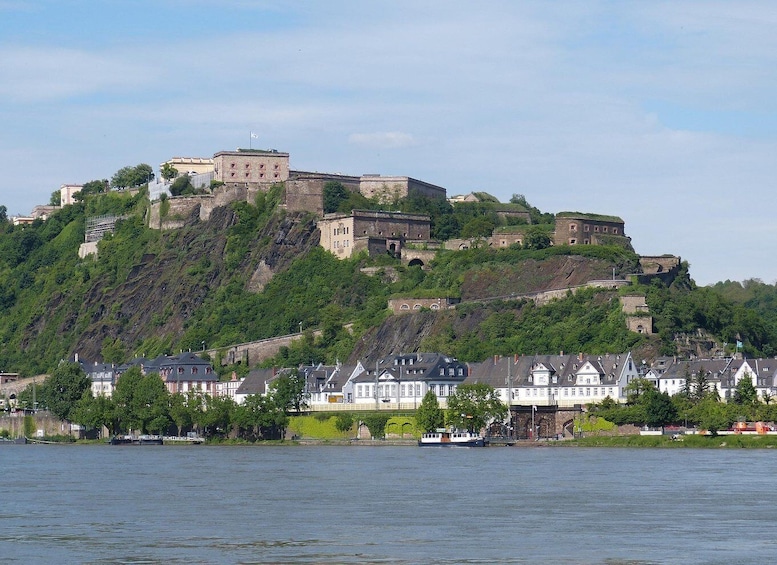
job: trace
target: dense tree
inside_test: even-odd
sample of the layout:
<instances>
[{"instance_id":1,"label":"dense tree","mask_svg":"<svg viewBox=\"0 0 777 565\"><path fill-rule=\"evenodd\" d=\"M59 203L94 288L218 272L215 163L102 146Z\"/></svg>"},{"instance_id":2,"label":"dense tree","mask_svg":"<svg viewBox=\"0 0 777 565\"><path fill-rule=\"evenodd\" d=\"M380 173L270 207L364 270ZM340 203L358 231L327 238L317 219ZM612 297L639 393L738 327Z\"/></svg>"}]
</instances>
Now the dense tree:
<instances>
[{"instance_id":1,"label":"dense tree","mask_svg":"<svg viewBox=\"0 0 777 565\"><path fill-rule=\"evenodd\" d=\"M139 431L143 433L150 431L160 432L166 429L170 422L169 417L168 398L169 394L160 376L156 372L143 375L139 367L135 366L129 369L121 375L117 381L113 396L116 405L117 415L122 429Z\"/></svg>"},{"instance_id":2,"label":"dense tree","mask_svg":"<svg viewBox=\"0 0 777 565\"><path fill-rule=\"evenodd\" d=\"M667 392L660 393L654 389L646 392L641 398L641 402L644 406L645 414L645 425L652 427L663 427L668 424L674 423L677 418L677 413L676 408Z\"/></svg>"},{"instance_id":3,"label":"dense tree","mask_svg":"<svg viewBox=\"0 0 777 565\"><path fill-rule=\"evenodd\" d=\"M234 414L234 422L240 429L249 430L251 438L259 437L266 439L282 439L288 423L288 417L283 408L276 403L272 397L259 395L249 395L242 404L235 407Z\"/></svg>"},{"instance_id":4,"label":"dense tree","mask_svg":"<svg viewBox=\"0 0 777 565\"><path fill-rule=\"evenodd\" d=\"M8 222L7 207L4 205L0 205L0 223L4 223Z\"/></svg>"},{"instance_id":5,"label":"dense tree","mask_svg":"<svg viewBox=\"0 0 777 565\"><path fill-rule=\"evenodd\" d=\"M72 414L73 422L80 424L90 431L92 429L101 430L104 425L111 435L118 433L118 428L116 420L116 415L115 404L112 399L104 396L92 397L91 390L87 390L82 397L77 403Z\"/></svg>"},{"instance_id":6,"label":"dense tree","mask_svg":"<svg viewBox=\"0 0 777 565\"><path fill-rule=\"evenodd\" d=\"M428 391L424 397L416 412L415 417L418 427L426 433L433 431L444 426L444 411L440 408L436 394L432 391Z\"/></svg>"},{"instance_id":7,"label":"dense tree","mask_svg":"<svg viewBox=\"0 0 777 565\"><path fill-rule=\"evenodd\" d=\"M461 230L461 237L467 239L481 237L490 237L496 226L496 223L490 218L484 216L481 216L470 219L466 224L464 224Z\"/></svg>"},{"instance_id":8,"label":"dense tree","mask_svg":"<svg viewBox=\"0 0 777 565\"><path fill-rule=\"evenodd\" d=\"M390 417L388 414L376 413L372 413L364 416L363 421L367 427L373 439L381 439L385 438L385 429Z\"/></svg>"},{"instance_id":9,"label":"dense tree","mask_svg":"<svg viewBox=\"0 0 777 565\"><path fill-rule=\"evenodd\" d=\"M71 421L77 403L91 387L91 381L78 363L60 363L46 381L41 391L48 409L60 419Z\"/></svg>"},{"instance_id":10,"label":"dense tree","mask_svg":"<svg viewBox=\"0 0 777 565\"><path fill-rule=\"evenodd\" d=\"M349 413L341 413L336 416L335 426L337 430L343 433L350 431L353 427L354 421L353 416Z\"/></svg>"},{"instance_id":11,"label":"dense tree","mask_svg":"<svg viewBox=\"0 0 777 565\"><path fill-rule=\"evenodd\" d=\"M700 429L707 431L713 435L717 435L718 432L729 428L734 420L727 413L725 405L711 398L706 398L697 404L690 412L691 419L698 425Z\"/></svg>"},{"instance_id":12,"label":"dense tree","mask_svg":"<svg viewBox=\"0 0 777 565\"><path fill-rule=\"evenodd\" d=\"M101 180L93 180L86 183L82 186L81 190L73 195L73 199L77 202L83 202L89 195L108 193L110 186L109 182L106 178Z\"/></svg>"},{"instance_id":13,"label":"dense tree","mask_svg":"<svg viewBox=\"0 0 777 565\"><path fill-rule=\"evenodd\" d=\"M152 166L145 164L140 164L135 166L125 166L115 173L111 180L111 186L118 188L133 188L149 183L154 177Z\"/></svg>"},{"instance_id":14,"label":"dense tree","mask_svg":"<svg viewBox=\"0 0 777 565\"><path fill-rule=\"evenodd\" d=\"M548 230L538 226L532 226L526 229L523 245L524 248L537 250L546 249L552 245L552 241L550 236Z\"/></svg>"},{"instance_id":15,"label":"dense tree","mask_svg":"<svg viewBox=\"0 0 777 565\"><path fill-rule=\"evenodd\" d=\"M299 413L306 406L305 377L295 369L276 378L270 385L270 394L275 402L283 411L288 412L293 411Z\"/></svg>"},{"instance_id":16,"label":"dense tree","mask_svg":"<svg viewBox=\"0 0 777 565\"><path fill-rule=\"evenodd\" d=\"M735 404L752 406L758 402L758 394L753 384L751 375L747 374L740 379L735 388L733 400Z\"/></svg>"},{"instance_id":17,"label":"dense tree","mask_svg":"<svg viewBox=\"0 0 777 565\"><path fill-rule=\"evenodd\" d=\"M161 175L164 180L168 181L177 177L179 173L179 171L169 163L164 163L159 171Z\"/></svg>"},{"instance_id":18,"label":"dense tree","mask_svg":"<svg viewBox=\"0 0 777 565\"><path fill-rule=\"evenodd\" d=\"M201 408L195 412L195 416L194 420L206 436L209 435L226 436L230 431L235 411L235 402L231 398L223 396L213 397L207 395L202 398Z\"/></svg>"},{"instance_id":19,"label":"dense tree","mask_svg":"<svg viewBox=\"0 0 777 565\"><path fill-rule=\"evenodd\" d=\"M457 428L466 429L471 432L477 432L486 427L490 422L503 420L507 414L507 406L501 402L494 388L483 383L461 384L447 400L448 405L447 414L447 421Z\"/></svg>"},{"instance_id":20,"label":"dense tree","mask_svg":"<svg viewBox=\"0 0 777 565\"><path fill-rule=\"evenodd\" d=\"M196 191L188 174L184 174L176 178L171 184L169 189L172 196L180 196L188 194L194 194Z\"/></svg>"},{"instance_id":21,"label":"dense tree","mask_svg":"<svg viewBox=\"0 0 777 565\"><path fill-rule=\"evenodd\" d=\"M628 383L624 390L627 397L627 403L631 405L639 403L643 395L650 391L655 391L655 387L652 382L647 379L639 377L634 379Z\"/></svg>"},{"instance_id":22,"label":"dense tree","mask_svg":"<svg viewBox=\"0 0 777 565\"><path fill-rule=\"evenodd\" d=\"M349 192L345 186L341 183L336 181L329 181L324 184L323 191L323 209L324 213L328 213L337 212L341 203L348 200L349 196Z\"/></svg>"},{"instance_id":23,"label":"dense tree","mask_svg":"<svg viewBox=\"0 0 777 565\"><path fill-rule=\"evenodd\" d=\"M170 418L177 428L177 435L182 435L184 429L191 427L193 423L193 410L190 403L191 394L187 395L180 393L170 394L168 400L168 413Z\"/></svg>"}]
</instances>

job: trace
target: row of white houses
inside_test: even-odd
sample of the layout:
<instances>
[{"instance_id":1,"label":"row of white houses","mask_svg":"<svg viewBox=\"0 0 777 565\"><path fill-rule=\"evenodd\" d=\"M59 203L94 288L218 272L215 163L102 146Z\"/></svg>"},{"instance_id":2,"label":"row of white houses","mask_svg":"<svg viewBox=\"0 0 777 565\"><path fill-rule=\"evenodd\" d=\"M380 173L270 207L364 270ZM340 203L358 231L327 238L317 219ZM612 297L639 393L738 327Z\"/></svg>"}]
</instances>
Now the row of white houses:
<instances>
[{"instance_id":1,"label":"row of white houses","mask_svg":"<svg viewBox=\"0 0 777 565\"><path fill-rule=\"evenodd\" d=\"M608 397L623 404L626 400L626 386L636 378L648 378L660 391L673 395L703 383L709 392L714 389L722 400L730 399L742 378L750 378L761 399L768 400L777 394L777 359L750 359L736 358L682 361L666 358L659 359L649 367L643 362L637 365L630 352L599 355L574 354L497 356L479 363L465 363L439 353L411 353L386 356L372 363L302 366L297 369L304 378L306 402L312 410L416 409L428 391L434 392L443 407L461 383L484 383L492 386L507 405L521 405L571 407L600 402ZM159 372L171 392L197 391L215 396L229 396L241 404L251 394L266 394L273 380L292 369L254 369L245 379L218 380L209 362L190 353L150 360L140 359L119 367L100 364L83 364L93 383L93 394L110 396L117 378L130 366L139 364L144 372Z\"/></svg>"},{"instance_id":2,"label":"row of white houses","mask_svg":"<svg viewBox=\"0 0 777 565\"><path fill-rule=\"evenodd\" d=\"M609 354L600 356L568 355L498 356L480 363L465 363L438 353L410 353L384 357L373 363L359 363L355 366L335 365L298 368L305 379L307 401L311 409L415 409L429 390L434 392L441 406L446 406L448 397L463 383L484 383L493 387L506 404L572 406L601 401L608 396L618 401L625 401L625 388L632 379L639 377L640 373L630 354ZM235 400L241 403L249 394L265 394L272 381L287 370L260 369L251 372L236 391Z\"/></svg>"}]
</instances>

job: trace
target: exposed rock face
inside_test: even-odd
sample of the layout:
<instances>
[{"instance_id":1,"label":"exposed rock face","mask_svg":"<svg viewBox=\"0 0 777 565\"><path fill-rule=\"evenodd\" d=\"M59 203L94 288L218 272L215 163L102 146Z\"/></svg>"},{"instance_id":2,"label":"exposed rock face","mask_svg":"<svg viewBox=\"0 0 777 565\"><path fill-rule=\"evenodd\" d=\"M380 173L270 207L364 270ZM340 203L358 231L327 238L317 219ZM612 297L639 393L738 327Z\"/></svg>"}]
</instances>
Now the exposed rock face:
<instances>
[{"instance_id":1,"label":"exposed rock face","mask_svg":"<svg viewBox=\"0 0 777 565\"><path fill-rule=\"evenodd\" d=\"M556 256L542 261L526 260L517 265L499 264L493 267L485 266L471 271L471 275L464 280L462 286L462 300L471 300L515 294L524 294L547 290L565 288L584 284L592 280L612 279L612 264L606 261L575 256ZM618 274L623 275L636 272L638 265L623 265Z\"/></svg>"},{"instance_id":2,"label":"exposed rock face","mask_svg":"<svg viewBox=\"0 0 777 565\"><path fill-rule=\"evenodd\" d=\"M248 291L258 293L263 290L266 284L270 282L274 274L273 270L268 266L264 260L261 260L250 280L248 286Z\"/></svg>"},{"instance_id":3,"label":"exposed rock face","mask_svg":"<svg viewBox=\"0 0 777 565\"><path fill-rule=\"evenodd\" d=\"M215 208L206 222L201 222L194 209L182 228L163 233L158 253L148 253L129 269L125 281L96 281L80 309L68 315L61 324L60 332L80 331L80 335L75 350L85 359L99 359L104 339L119 339L129 352L141 340L153 337L178 339L183 332L185 323L203 303L210 292L214 291L234 275L225 267L226 249L229 230L237 221L236 213L229 207ZM318 244L316 225L306 214L277 215L255 236L257 245L246 254L239 267L249 281L248 288L258 292L279 270L287 268L294 259ZM67 307L61 295L56 295L48 305L48 312ZM37 331L32 327L27 330L31 337ZM36 323L45 324L47 318L41 317Z\"/></svg>"}]
</instances>

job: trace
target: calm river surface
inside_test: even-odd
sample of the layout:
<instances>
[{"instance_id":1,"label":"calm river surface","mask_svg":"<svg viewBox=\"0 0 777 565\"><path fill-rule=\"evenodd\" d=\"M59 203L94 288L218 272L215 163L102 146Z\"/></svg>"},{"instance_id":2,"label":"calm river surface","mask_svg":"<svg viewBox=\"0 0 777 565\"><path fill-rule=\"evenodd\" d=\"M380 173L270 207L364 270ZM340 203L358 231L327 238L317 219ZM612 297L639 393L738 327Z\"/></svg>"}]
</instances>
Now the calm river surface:
<instances>
[{"instance_id":1,"label":"calm river surface","mask_svg":"<svg viewBox=\"0 0 777 565\"><path fill-rule=\"evenodd\" d=\"M429 563L694 564L764 564L777 562L777 510L774 473L777 450L685 450L544 448L426 449L411 447L63 446L26 445L0 447L0 563Z\"/></svg>"}]
</instances>

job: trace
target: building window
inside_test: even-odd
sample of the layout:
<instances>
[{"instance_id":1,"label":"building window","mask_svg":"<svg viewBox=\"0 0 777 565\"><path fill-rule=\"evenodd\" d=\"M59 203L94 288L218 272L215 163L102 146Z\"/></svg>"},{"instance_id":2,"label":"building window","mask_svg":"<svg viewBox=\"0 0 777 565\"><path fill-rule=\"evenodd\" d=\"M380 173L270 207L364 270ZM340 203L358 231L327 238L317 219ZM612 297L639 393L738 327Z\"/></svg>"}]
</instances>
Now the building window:
<instances>
[{"instance_id":1,"label":"building window","mask_svg":"<svg viewBox=\"0 0 777 565\"><path fill-rule=\"evenodd\" d=\"M586 224L585 226L584 224L584 230L585 232L589 232L590 230L590 226Z\"/></svg>"},{"instance_id":2,"label":"building window","mask_svg":"<svg viewBox=\"0 0 777 565\"><path fill-rule=\"evenodd\" d=\"M576 224L570 224L569 229L571 231L576 231L577 228Z\"/></svg>"},{"instance_id":3,"label":"building window","mask_svg":"<svg viewBox=\"0 0 777 565\"><path fill-rule=\"evenodd\" d=\"M612 232L613 234L617 234L618 232L618 228L613 228Z\"/></svg>"},{"instance_id":4,"label":"building window","mask_svg":"<svg viewBox=\"0 0 777 565\"><path fill-rule=\"evenodd\" d=\"M596 226L594 226L594 230L595 232L599 232L600 230L598 225Z\"/></svg>"},{"instance_id":5,"label":"building window","mask_svg":"<svg viewBox=\"0 0 777 565\"><path fill-rule=\"evenodd\" d=\"M576 243L576 239L572 238L569 239L569 244L571 245L575 245Z\"/></svg>"},{"instance_id":6,"label":"building window","mask_svg":"<svg viewBox=\"0 0 777 565\"><path fill-rule=\"evenodd\" d=\"M602 230L604 233L608 233L608 227L603 225Z\"/></svg>"},{"instance_id":7,"label":"building window","mask_svg":"<svg viewBox=\"0 0 777 565\"><path fill-rule=\"evenodd\" d=\"M444 376L445 374L445 370L444 368L440 368L439 370L439 374L440 376Z\"/></svg>"}]
</instances>

